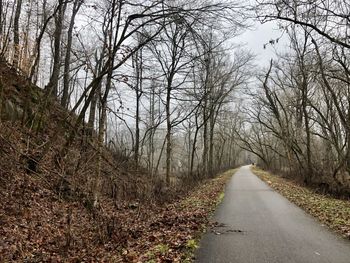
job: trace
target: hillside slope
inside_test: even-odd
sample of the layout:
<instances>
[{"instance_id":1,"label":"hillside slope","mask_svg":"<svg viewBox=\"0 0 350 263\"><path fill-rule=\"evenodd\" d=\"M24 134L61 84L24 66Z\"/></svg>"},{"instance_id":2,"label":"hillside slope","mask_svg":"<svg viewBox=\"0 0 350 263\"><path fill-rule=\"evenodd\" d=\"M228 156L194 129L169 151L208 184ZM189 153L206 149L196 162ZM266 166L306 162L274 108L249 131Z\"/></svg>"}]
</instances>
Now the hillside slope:
<instances>
[{"instance_id":1,"label":"hillside slope","mask_svg":"<svg viewBox=\"0 0 350 263\"><path fill-rule=\"evenodd\" d=\"M140 226L140 222L153 218L158 208L157 202L164 198L161 183L157 183L141 169L136 170L132 162L126 156L105 147L102 152L101 177L97 178L96 162L99 155L96 149L96 139L85 134L83 128L77 132L76 140L71 144L67 152L62 156L62 151L72 126L75 117L66 112L55 100L46 97L41 89L31 84L15 70L2 61L0 65L0 223L0 261L37 262L52 262L66 260L71 262L92 261L110 259L124 248L137 235L135 226ZM95 195L99 195L99 203L94 205Z\"/></svg>"}]
</instances>

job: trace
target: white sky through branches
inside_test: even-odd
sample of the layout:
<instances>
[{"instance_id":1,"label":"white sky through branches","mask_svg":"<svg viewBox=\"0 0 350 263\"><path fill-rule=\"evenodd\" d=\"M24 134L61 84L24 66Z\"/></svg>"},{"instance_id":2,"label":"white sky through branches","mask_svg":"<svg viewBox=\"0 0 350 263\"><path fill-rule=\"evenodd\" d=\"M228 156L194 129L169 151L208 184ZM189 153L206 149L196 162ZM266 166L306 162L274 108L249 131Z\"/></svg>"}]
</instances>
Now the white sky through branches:
<instances>
[{"instance_id":1,"label":"white sky through branches","mask_svg":"<svg viewBox=\"0 0 350 263\"><path fill-rule=\"evenodd\" d=\"M287 49L286 38L282 35L282 31L278 27L277 22L269 22L264 24L260 24L260 22L256 22L251 30L248 30L239 36L234 39L235 42L244 44L244 48L252 52L256 57L255 64L261 67L266 67L268 64L271 58L275 58L275 52L282 52ZM278 42L273 45L268 44L270 40L275 40L282 37ZM267 44L266 47L264 50L264 44Z\"/></svg>"}]
</instances>

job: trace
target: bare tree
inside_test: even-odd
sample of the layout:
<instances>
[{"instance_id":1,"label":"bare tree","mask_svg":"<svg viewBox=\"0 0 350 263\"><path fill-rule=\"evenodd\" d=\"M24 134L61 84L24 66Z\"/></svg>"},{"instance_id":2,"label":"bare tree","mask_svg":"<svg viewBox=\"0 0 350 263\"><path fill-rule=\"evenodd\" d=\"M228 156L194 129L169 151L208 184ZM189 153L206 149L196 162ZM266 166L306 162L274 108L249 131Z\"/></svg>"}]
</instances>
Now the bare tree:
<instances>
[{"instance_id":1,"label":"bare tree","mask_svg":"<svg viewBox=\"0 0 350 263\"><path fill-rule=\"evenodd\" d=\"M58 93L58 84L60 72L61 60L61 39L63 27L63 22L67 3L63 0L59 0L58 3L58 9L57 13L54 18L55 22L54 39L54 47L53 64L52 73L48 85L47 83L46 89L49 95L54 95L52 96L57 97Z\"/></svg>"},{"instance_id":2,"label":"bare tree","mask_svg":"<svg viewBox=\"0 0 350 263\"><path fill-rule=\"evenodd\" d=\"M67 42L65 52L64 66L63 81L63 88L61 101L61 105L66 108L68 108L69 96L69 89L70 71L71 55L72 49L73 35L73 31L76 17L84 1L80 0L75 0L73 3L72 12L71 16L68 30L67 35Z\"/></svg>"},{"instance_id":3,"label":"bare tree","mask_svg":"<svg viewBox=\"0 0 350 263\"><path fill-rule=\"evenodd\" d=\"M343 0L329 1L325 0L307 1L298 0L286 1L259 1L257 3L257 15L261 22L267 22L273 20L299 25L321 36L335 44L350 49L350 44L348 39L349 31L349 27L350 19L348 15L350 12L350 6L347 0Z\"/></svg>"}]
</instances>

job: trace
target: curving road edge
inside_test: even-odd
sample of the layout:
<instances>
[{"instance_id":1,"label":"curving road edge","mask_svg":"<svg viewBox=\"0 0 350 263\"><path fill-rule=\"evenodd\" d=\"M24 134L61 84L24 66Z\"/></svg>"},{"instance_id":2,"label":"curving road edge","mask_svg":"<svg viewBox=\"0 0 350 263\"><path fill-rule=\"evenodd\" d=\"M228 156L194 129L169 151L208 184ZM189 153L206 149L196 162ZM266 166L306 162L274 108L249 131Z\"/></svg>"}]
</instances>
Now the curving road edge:
<instances>
[{"instance_id":1,"label":"curving road edge","mask_svg":"<svg viewBox=\"0 0 350 263\"><path fill-rule=\"evenodd\" d=\"M210 230L205 234L200 242L200 247L196 253L196 263L203 263L331 263L350 263L350 242L333 233L301 209L273 190L250 171L250 166L244 166L237 171L226 188L224 200L218 208L212 220L218 222L218 226Z\"/></svg>"}]
</instances>

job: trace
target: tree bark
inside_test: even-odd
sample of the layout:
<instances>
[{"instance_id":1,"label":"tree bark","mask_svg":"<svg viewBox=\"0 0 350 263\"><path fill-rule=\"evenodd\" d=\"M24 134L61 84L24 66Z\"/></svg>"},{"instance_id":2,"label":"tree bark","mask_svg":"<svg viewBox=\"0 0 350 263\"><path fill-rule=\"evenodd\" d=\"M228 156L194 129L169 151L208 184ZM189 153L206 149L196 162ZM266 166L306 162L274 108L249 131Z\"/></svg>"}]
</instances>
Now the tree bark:
<instances>
[{"instance_id":1,"label":"tree bark","mask_svg":"<svg viewBox=\"0 0 350 263\"><path fill-rule=\"evenodd\" d=\"M166 138L166 183L167 187L170 187L170 183L171 163L171 159L172 143L171 138L172 129L171 118L171 98L172 82L172 78L169 78L168 81L166 99L166 125L167 129Z\"/></svg>"},{"instance_id":2,"label":"tree bark","mask_svg":"<svg viewBox=\"0 0 350 263\"><path fill-rule=\"evenodd\" d=\"M3 29L3 0L0 0L0 37L2 40L3 35L2 37ZM1 45L1 41L0 43Z\"/></svg>"},{"instance_id":3,"label":"tree bark","mask_svg":"<svg viewBox=\"0 0 350 263\"><path fill-rule=\"evenodd\" d=\"M135 133L135 138L134 155L134 159L137 170L139 165L140 143L140 102L142 95L142 71L143 67L142 56L142 49L140 49L136 54L135 58L136 76L136 86L135 90L136 100L136 117L135 124L136 128Z\"/></svg>"},{"instance_id":4,"label":"tree bark","mask_svg":"<svg viewBox=\"0 0 350 263\"><path fill-rule=\"evenodd\" d=\"M70 62L72 45L73 37L73 31L75 23L75 18L83 2L82 0L75 0L74 3L71 17L67 34L67 42L65 58L64 63L63 85L63 89L62 93L61 104L64 108L68 108L69 98L69 90L70 68Z\"/></svg>"},{"instance_id":5,"label":"tree bark","mask_svg":"<svg viewBox=\"0 0 350 263\"><path fill-rule=\"evenodd\" d=\"M46 90L47 94L52 96L57 97L58 93L58 85L60 69L61 61L61 39L64 16L66 6L66 2L63 1L65 0L59 0L59 5L57 14L55 16L55 21L54 42L54 47L53 66L52 73L49 82L46 87Z\"/></svg>"},{"instance_id":6,"label":"tree bark","mask_svg":"<svg viewBox=\"0 0 350 263\"><path fill-rule=\"evenodd\" d=\"M214 110L214 106L211 102L210 109L209 130L209 147L208 166L208 176L210 177L214 176L213 175L214 166L213 168L214 155L214 135L215 121Z\"/></svg>"},{"instance_id":7,"label":"tree bark","mask_svg":"<svg viewBox=\"0 0 350 263\"><path fill-rule=\"evenodd\" d=\"M21 12L22 4L22 0L17 0L16 3L16 9L14 19L14 48L13 65L16 67L18 67L19 63L19 52L20 48L19 29L19 23Z\"/></svg>"}]
</instances>

